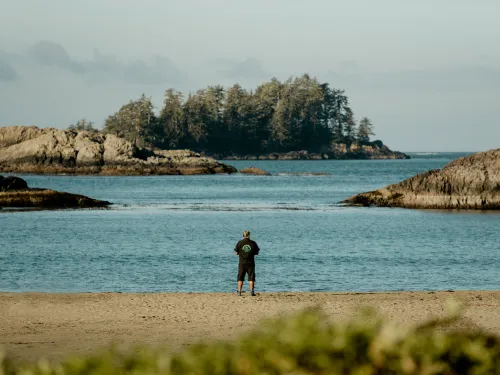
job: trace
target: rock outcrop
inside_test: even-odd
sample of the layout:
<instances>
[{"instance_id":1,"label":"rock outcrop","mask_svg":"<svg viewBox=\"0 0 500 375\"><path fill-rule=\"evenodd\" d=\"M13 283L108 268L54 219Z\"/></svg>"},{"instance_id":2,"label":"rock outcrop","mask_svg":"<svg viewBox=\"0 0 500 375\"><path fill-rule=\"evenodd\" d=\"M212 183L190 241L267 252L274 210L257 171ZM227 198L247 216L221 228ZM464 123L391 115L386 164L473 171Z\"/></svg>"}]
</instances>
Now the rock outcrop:
<instances>
[{"instance_id":1,"label":"rock outcrop","mask_svg":"<svg viewBox=\"0 0 500 375\"><path fill-rule=\"evenodd\" d=\"M393 151L379 141L378 141L371 145L360 145L355 143L348 145L342 143L340 144L333 144L329 153L329 157L333 159L355 159L378 160L383 160L410 159L408 155L398 151Z\"/></svg>"},{"instance_id":2,"label":"rock outcrop","mask_svg":"<svg viewBox=\"0 0 500 375\"><path fill-rule=\"evenodd\" d=\"M243 174L253 175L257 175L270 176L271 174L259 168L250 166L252 167L248 167L241 170L239 172Z\"/></svg>"},{"instance_id":3,"label":"rock outcrop","mask_svg":"<svg viewBox=\"0 0 500 375\"><path fill-rule=\"evenodd\" d=\"M113 135L96 132L17 126L12 127L0 127L0 172L34 173L41 174L91 174L114 175L152 175L156 174L173 175L208 174L221 173L232 173L236 172L235 168L221 163L188 150L162 151L151 151L137 148L128 141Z\"/></svg>"},{"instance_id":4,"label":"rock outcrop","mask_svg":"<svg viewBox=\"0 0 500 375\"><path fill-rule=\"evenodd\" d=\"M496 210L500 209L500 148L460 158L448 164L442 170L433 170L417 175L406 180L375 191L359 194L347 199L343 203L354 205L430 209L447 209Z\"/></svg>"},{"instance_id":5,"label":"rock outcrop","mask_svg":"<svg viewBox=\"0 0 500 375\"><path fill-rule=\"evenodd\" d=\"M5 208L26 208L49 209L74 208L94 208L105 207L111 204L110 202L93 199L85 196L51 190L49 189L29 188L25 180L18 177L9 176L7 177L0 176L0 209Z\"/></svg>"}]
</instances>

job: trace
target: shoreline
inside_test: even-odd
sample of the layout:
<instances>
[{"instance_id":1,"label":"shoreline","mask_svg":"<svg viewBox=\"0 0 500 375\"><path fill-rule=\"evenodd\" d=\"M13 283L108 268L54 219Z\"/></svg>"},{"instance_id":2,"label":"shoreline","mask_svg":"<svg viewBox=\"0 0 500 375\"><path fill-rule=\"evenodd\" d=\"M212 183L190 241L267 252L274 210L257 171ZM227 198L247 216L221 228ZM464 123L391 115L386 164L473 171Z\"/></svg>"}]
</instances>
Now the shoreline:
<instances>
[{"instance_id":1,"label":"shoreline","mask_svg":"<svg viewBox=\"0 0 500 375\"><path fill-rule=\"evenodd\" d=\"M273 292L257 293L257 297L251 297L247 291L241 298L232 293L128 293L112 292L90 293L6 292L0 292L0 345L13 360L32 361L42 358L58 361L71 354L82 355L91 354L114 343L124 347L140 345L168 345L174 351L200 341L229 340L256 327L261 320L290 314L308 307L320 307L329 318L342 321L356 317L362 307L372 307L384 318L405 325L415 325L433 318L445 316L445 304L451 297L464 306L464 318L453 326L457 329L481 329L500 336L500 290L472 291L341 292Z\"/></svg>"},{"instance_id":2,"label":"shoreline","mask_svg":"<svg viewBox=\"0 0 500 375\"><path fill-rule=\"evenodd\" d=\"M500 296L500 289L440 289L418 290L386 290L364 291L351 290L349 291L336 291L332 290L320 291L306 291L294 290L288 291L284 290L278 291L255 291L259 296L287 294L310 295L369 295L390 294L443 293L469 293L498 292ZM11 295L35 295L57 296L98 295L102 294L107 295L120 295L124 296L129 295L142 295L146 296L151 295L186 295L184 296L199 295L230 296L237 293L229 292L202 292L198 291L190 292L180 292L156 291L150 292L146 291L134 292L108 291L74 291L76 292L66 291L61 292L53 291L41 291L35 290L31 291L27 290L17 291L0 290L0 300L4 297ZM249 293L248 287L244 284L242 293Z\"/></svg>"}]
</instances>

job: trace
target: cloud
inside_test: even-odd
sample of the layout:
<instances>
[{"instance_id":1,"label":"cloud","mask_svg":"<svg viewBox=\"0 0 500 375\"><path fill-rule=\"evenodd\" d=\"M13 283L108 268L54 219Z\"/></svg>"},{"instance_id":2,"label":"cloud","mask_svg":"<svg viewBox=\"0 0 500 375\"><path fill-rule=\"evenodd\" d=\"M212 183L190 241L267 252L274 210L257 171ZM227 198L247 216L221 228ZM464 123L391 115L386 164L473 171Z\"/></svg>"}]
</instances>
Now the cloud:
<instances>
[{"instance_id":1,"label":"cloud","mask_svg":"<svg viewBox=\"0 0 500 375\"><path fill-rule=\"evenodd\" d=\"M60 44L48 41L39 41L29 48L28 55L35 62L45 66L54 67L70 71L74 73L83 74L87 73L88 69L81 63L72 59L71 58L65 48Z\"/></svg>"},{"instance_id":2,"label":"cloud","mask_svg":"<svg viewBox=\"0 0 500 375\"><path fill-rule=\"evenodd\" d=\"M159 56L154 56L147 62L141 60L137 60L129 63L121 63L115 57L102 54L96 49L94 52L94 59L88 63L90 71L99 75L106 74L109 78L118 79L125 82L133 84L162 84L169 83L173 84L178 83L185 79L185 75L180 71L170 59Z\"/></svg>"},{"instance_id":3,"label":"cloud","mask_svg":"<svg viewBox=\"0 0 500 375\"><path fill-rule=\"evenodd\" d=\"M110 81L134 84L144 84L149 85L170 83L175 84L180 82L185 79L185 75L179 70L171 60L165 57L158 56L154 56L147 61L141 60L137 60L130 62L121 62L114 56L104 54L95 49L93 58L86 60L79 60L72 57L63 46L57 43L49 41L39 41L29 48L27 53L27 57L30 61L42 66L53 67L80 75L86 76L92 83L102 83Z\"/></svg>"},{"instance_id":4,"label":"cloud","mask_svg":"<svg viewBox=\"0 0 500 375\"><path fill-rule=\"evenodd\" d=\"M0 81L15 81L19 79L19 76L15 70L6 61L0 60Z\"/></svg>"}]
</instances>

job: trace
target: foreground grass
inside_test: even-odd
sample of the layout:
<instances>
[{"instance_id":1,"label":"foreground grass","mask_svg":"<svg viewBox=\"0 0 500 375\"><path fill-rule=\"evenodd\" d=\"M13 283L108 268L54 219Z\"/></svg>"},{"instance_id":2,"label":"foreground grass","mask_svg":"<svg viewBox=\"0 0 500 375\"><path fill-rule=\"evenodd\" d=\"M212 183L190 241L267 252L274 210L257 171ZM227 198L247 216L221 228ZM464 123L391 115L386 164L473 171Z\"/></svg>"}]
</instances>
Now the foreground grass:
<instances>
[{"instance_id":1,"label":"foreground grass","mask_svg":"<svg viewBox=\"0 0 500 375\"><path fill-rule=\"evenodd\" d=\"M7 359L0 360L0 375L36 375L119 374L152 375L161 374L169 375L186 374L248 375L259 374L352 374L360 375L379 374L500 374L500 338L479 332L460 332L444 329L450 324L455 322L460 316L454 311L450 312L448 318L430 322L414 328L405 328L382 321L373 314L365 314L355 320L343 324L331 322L318 310L308 310L290 317L266 322L257 330L243 336L238 341L227 343L201 344L189 348L182 352L169 354L167 350L140 348L128 354L113 349L91 357L70 358L59 364L53 364L43 361L30 365L15 365Z\"/></svg>"}]
</instances>

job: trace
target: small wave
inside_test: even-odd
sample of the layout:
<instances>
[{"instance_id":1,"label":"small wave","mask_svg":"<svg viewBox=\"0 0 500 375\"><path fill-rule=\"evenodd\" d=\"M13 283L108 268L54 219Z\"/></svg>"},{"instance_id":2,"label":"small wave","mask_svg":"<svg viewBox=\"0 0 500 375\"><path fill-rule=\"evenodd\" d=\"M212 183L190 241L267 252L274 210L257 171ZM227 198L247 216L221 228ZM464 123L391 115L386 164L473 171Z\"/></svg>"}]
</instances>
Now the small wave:
<instances>
[{"instance_id":1,"label":"small wave","mask_svg":"<svg viewBox=\"0 0 500 375\"><path fill-rule=\"evenodd\" d=\"M277 176L326 176L330 174L327 172L280 172L275 175Z\"/></svg>"},{"instance_id":2,"label":"small wave","mask_svg":"<svg viewBox=\"0 0 500 375\"><path fill-rule=\"evenodd\" d=\"M269 211L331 211L339 208L338 204L306 205L297 205L279 202L279 203L257 205L233 204L224 204L218 205L199 203L194 203L184 204L180 203L166 204L149 204L127 205L117 205L112 208L118 210L134 211L135 210L156 210L160 211L191 212L246 212Z\"/></svg>"}]
</instances>

